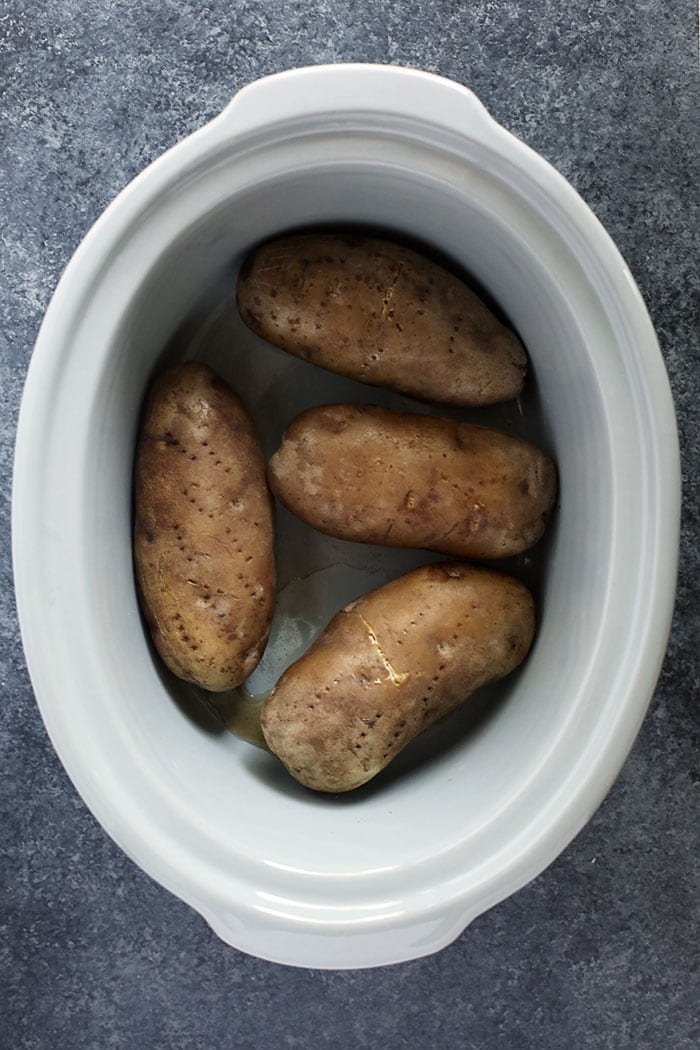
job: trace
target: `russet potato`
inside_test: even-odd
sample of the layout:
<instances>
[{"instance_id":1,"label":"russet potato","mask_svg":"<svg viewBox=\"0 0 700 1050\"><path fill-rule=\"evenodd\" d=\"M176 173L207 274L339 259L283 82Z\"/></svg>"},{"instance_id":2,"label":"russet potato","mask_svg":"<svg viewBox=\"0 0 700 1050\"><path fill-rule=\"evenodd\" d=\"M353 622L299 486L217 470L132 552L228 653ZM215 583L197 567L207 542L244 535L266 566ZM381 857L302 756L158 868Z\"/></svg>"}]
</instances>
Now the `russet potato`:
<instances>
[{"instance_id":1,"label":"russet potato","mask_svg":"<svg viewBox=\"0 0 700 1050\"><path fill-rule=\"evenodd\" d=\"M154 382L146 403L137 444L134 483L134 562L141 606L159 654L173 673L208 690L219 691L239 685L257 666L269 634L274 603L273 508L265 477L264 460L253 422L233 390L208 367L190 361L166 372Z\"/></svg>"},{"instance_id":2,"label":"russet potato","mask_svg":"<svg viewBox=\"0 0 700 1050\"><path fill-rule=\"evenodd\" d=\"M349 791L371 780L419 733L463 703L477 688L508 674L525 659L533 639L535 623L533 599L524 584L508 576L457 562L421 567L356 600L336 615L308 651L286 670L262 707L262 729L268 746L299 782L315 790L332 793Z\"/></svg>"},{"instance_id":3,"label":"russet potato","mask_svg":"<svg viewBox=\"0 0 700 1050\"><path fill-rule=\"evenodd\" d=\"M277 238L259 246L244 264L237 285L238 309L245 323L257 334L286 351L323 368L369 384L391 388L420 399L461 406L486 405L516 397L522 386L528 358L518 337L498 319L462 280L413 250L383 239L351 235L310 233Z\"/></svg>"},{"instance_id":4,"label":"russet potato","mask_svg":"<svg viewBox=\"0 0 700 1050\"><path fill-rule=\"evenodd\" d=\"M270 488L294 514L319 531L342 539L398 547L426 548L460 558L500 558L520 553L539 541L551 514L557 492L557 475L553 462L532 444L494 429L423 415L396 412L375 406L331 405L311 408L292 420L268 466Z\"/></svg>"}]
</instances>

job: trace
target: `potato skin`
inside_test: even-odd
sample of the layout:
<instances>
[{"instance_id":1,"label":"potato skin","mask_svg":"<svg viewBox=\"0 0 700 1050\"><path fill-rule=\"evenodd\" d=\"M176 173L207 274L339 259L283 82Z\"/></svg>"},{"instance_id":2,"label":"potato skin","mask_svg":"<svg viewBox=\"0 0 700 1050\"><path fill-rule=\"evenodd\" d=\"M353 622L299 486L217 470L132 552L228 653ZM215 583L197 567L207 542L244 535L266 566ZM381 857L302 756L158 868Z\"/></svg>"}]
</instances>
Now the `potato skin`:
<instances>
[{"instance_id":1,"label":"potato skin","mask_svg":"<svg viewBox=\"0 0 700 1050\"><path fill-rule=\"evenodd\" d=\"M382 239L346 235L307 234L279 238L259 246L241 270L237 288L238 309L245 323L261 337L289 352L326 369L372 385L385 386L420 399L462 406L484 405L515 398L521 389L527 365L526 353L516 334L500 323L475 293L454 275L410 249Z\"/></svg>"},{"instance_id":2,"label":"potato skin","mask_svg":"<svg viewBox=\"0 0 700 1050\"><path fill-rule=\"evenodd\" d=\"M205 365L189 361L166 372L155 381L147 399L138 440L135 467L134 563L140 602L158 652L173 673L208 690L219 691L235 687L251 673L262 655L271 625L275 583L272 501L265 480L264 460L252 419L230 387Z\"/></svg>"},{"instance_id":3,"label":"potato skin","mask_svg":"<svg viewBox=\"0 0 700 1050\"><path fill-rule=\"evenodd\" d=\"M350 791L373 778L420 732L462 704L478 687L509 674L528 654L534 635L534 603L528 590L519 581L499 573L458 563L446 563L417 569L356 600L336 615L309 650L284 673L262 708L262 727L266 742L296 779L311 789L332 793Z\"/></svg>"},{"instance_id":4,"label":"potato skin","mask_svg":"<svg viewBox=\"0 0 700 1050\"><path fill-rule=\"evenodd\" d=\"M293 513L317 530L342 539L389 546L425 548L459 557L484 559L510 556L528 549L542 536L553 507L557 489L556 467L546 455L527 442L492 429L425 415L395 412L375 406L333 405L311 408L295 418L285 432L281 445L268 464L268 477L271 489Z\"/></svg>"}]
</instances>

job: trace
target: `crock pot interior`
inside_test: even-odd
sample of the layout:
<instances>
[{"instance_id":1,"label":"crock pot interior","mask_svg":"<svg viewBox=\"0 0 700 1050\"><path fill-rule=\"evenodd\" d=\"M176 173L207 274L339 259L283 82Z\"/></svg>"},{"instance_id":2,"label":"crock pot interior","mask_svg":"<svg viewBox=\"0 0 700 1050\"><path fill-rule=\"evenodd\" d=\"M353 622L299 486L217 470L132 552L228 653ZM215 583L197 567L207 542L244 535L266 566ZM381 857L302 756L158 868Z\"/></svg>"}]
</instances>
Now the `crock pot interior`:
<instances>
[{"instance_id":1,"label":"crock pot interior","mask_svg":"<svg viewBox=\"0 0 700 1050\"><path fill-rule=\"evenodd\" d=\"M200 217L162 252L113 333L95 401L83 485L87 498L83 554L91 584L91 659L102 664L105 695L92 697L105 741L112 733L154 780L181 800L202 833L273 867L349 874L384 870L430 858L477 834L519 797L571 719L594 716L598 698L570 688L587 677L608 586L613 485L605 407L587 343L599 336L573 312L566 291L567 273L549 270L518 226L470 201L468 165L458 183L369 162L350 166L310 166L247 188ZM533 553L503 564L533 584L541 620L533 652L522 669L415 742L371 785L345 797L326 797L301 789L272 757L222 730L185 686L162 670L145 636L134 591L130 543L132 458L140 408L149 377L170 360L195 356L211 363L234 385L252 412L269 456L293 415L311 404L351 399L438 413L446 411L326 373L269 346L248 331L237 316L233 297L237 268L256 242L285 230L318 224L358 226L391 232L438 253L482 285L518 331L530 354L531 368L522 401L477 412L445 413L502 427L534 439L554 455L560 472L560 503L547 538ZM308 624L296 598L295 619L302 641L354 594L433 557L425 552L394 552L321 538L278 509L278 564L281 591L294 580L335 563L349 570L309 588Z\"/></svg>"}]
</instances>

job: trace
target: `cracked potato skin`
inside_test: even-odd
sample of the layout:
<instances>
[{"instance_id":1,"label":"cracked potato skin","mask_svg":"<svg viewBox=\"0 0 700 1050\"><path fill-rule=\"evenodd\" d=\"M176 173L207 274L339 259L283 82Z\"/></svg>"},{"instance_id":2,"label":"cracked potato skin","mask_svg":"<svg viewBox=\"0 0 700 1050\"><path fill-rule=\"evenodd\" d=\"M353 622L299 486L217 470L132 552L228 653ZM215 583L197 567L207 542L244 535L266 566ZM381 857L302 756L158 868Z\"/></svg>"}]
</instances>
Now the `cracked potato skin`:
<instances>
[{"instance_id":1,"label":"cracked potato skin","mask_svg":"<svg viewBox=\"0 0 700 1050\"><path fill-rule=\"evenodd\" d=\"M461 705L479 687L509 674L527 656L535 632L534 602L525 585L506 575L456 562L421 567L361 597L336 615L309 650L284 673L262 707L262 728L269 749L279 757L293 777L309 788L330 793L347 792L371 780L419 733Z\"/></svg>"},{"instance_id":2,"label":"cracked potato skin","mask_svg":"<svg viewBox=\"0 0 700 1050\"><path fill-rule=\"evenodd\" d=\"M461 406L487 405L513 398L521 391L528 359L519 337L502 324L470 288L448 271L410 249L386 240L352 235L304 234L277 238L258 247L241 270L237 288L238 309L244 321L254 332L290 353L326 369L369 384L388 387L420 399Z\"/></svg>"},{"instance_id":3,"label":"cracked potato skin","mask_svg":"<svg viewBox=\"0 0 700 1050\"><path fill-rule=\"evenodd\" d=\"M242 682L258 664L268 637L273 612L275 580L272 501L265 481L265 465L254 423L233 390L206 365L188 361L157 377L148 395L137 444L134 485L134 563L140 602L156 648L167 666L177 676L211 691L229 690Z\"/></svg>"},{"instance_id":4,"label":"cracked potato skin","mask_svg":"<svg viewBox=\"0 0 700 1050\"><path fill-rule=\"evenodd\" d=\"M294 514L319 531L338 538L394 547L421 547L457 557L483 559L507 557L528 549L541 538L553 508L558 484L554 463L532 444L493 429L425 415L395 412L375 406L331 405L310 408L292 420L268 466L270 488Z\"/></svg>"}]
</instances>

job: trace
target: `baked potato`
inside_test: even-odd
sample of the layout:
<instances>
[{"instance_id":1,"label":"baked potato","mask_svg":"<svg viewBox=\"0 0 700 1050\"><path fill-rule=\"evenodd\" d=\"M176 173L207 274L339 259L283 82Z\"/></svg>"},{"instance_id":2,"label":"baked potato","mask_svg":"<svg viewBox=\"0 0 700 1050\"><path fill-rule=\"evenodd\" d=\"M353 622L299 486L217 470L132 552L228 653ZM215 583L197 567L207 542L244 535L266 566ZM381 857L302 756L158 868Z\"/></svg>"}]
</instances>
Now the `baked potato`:
<instances>
[{"instance_id":1,"label":"baked potato","mask_svg":"<svg viewBox=\"0 0 700 1050\"><path fill-rule=\"evenodd\" d=\"M425 548L462 558L499 558L520 553L535 544L542 535L553 508L557 489L556 469L550 458L528 442L492 429L451 420L360 405L333 405L310 408L295 418L284 433L282 443L267 466L271 490L297 516L317 530L341 539L398 547Z\"/></svg>"},{"instance_id":2,"label":"baked potato","mask_svg":"<svg viewBox=\"0 0 700 1050\"><path fill-rule=\"evenodd\" d=\"M498 320L475 293L456 276L409 248L384 240L362 236L309 233L278 238L259 246L244 264L237 283L237 299L240 316L255 333L288 352L331 371L374 385L388 387L419 399L461 406L487 405L516 397L521 389L527 366L527 355L518 337Z\"/></svg>"},{"instance_id":3,"label":"baked potato","mask_svg":"<svg viewBox=\"0 0 700 1050\"><path fill-rule=\"evenodd\" d=\"M507 675L526 657L534 636L534 602L525 585L506 575L459 563L443 563L416 569L347 605L333 619L307 652L288 668L263 704L261 722L266 744L300 783L319 791L335 793L353 790L373 778L419 733L463 703L479 687Z\"/></svg>"},{"instance_id":4,"label":"baked potato","mask_svg":"<svg viewBox=\"0 0 700 1050\"><path fill-rule=\"evenodd\" d=\"M232 389L207 366L189 361L166 372L155 381L147 399L137 443L134 486L134 551L135 573L142 610L161 658L174 674L207 690L220 691L235 687L251 673L261 657L270 629L274 603L273 508L266 482L264 461L253 421Z\"/></svg>"}]
</instances>

